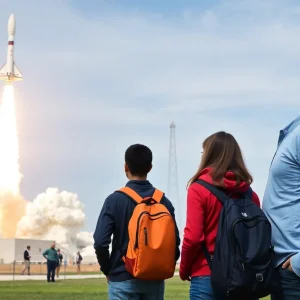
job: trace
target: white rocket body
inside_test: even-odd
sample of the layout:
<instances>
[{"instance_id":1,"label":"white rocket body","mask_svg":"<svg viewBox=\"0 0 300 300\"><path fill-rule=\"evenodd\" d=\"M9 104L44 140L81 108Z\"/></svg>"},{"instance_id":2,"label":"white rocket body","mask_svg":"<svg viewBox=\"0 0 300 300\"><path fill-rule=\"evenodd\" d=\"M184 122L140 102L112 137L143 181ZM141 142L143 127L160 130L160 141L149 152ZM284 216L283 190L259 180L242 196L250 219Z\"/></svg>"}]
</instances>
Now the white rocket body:
<instances>
[{"instance_id":1,"label":"white rocket body","mask_svg":"<svg viewBox=\"0 0 300 300\"><path fill-rule=\"evenodd\" d=\"M14 38L16 29L16 25L15 16L11 14L8 21L8 40L7 55L7 59L5 65L1 67L0 72L0 80L5 80L7 84L8 83L12 83L14 81L18 81L23 79L23 74L19 71L14 62Z\"/></svg>"}]
</instances>

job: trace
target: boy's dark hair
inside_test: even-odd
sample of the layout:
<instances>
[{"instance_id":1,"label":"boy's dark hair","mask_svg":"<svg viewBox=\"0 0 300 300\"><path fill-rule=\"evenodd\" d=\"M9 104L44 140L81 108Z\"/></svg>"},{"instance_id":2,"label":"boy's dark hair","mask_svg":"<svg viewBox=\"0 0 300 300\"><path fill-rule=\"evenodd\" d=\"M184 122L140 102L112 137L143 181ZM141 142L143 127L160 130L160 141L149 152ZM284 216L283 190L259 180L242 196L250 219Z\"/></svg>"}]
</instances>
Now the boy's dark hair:
<instances>
[{"instance_id":1,"label":"boy's dark hair","mask_svg":"<svg viewBox=\"0 0 300 300\"><path fill-rule=\"evenodd\" d=\"M139 144L135 144L133 145L132 145L126 150L125 155L125 162L127 165L131 174L134 176L143 176L147 175L151 168L152 162L152 152L147 146Z\"/></svg>"}]
</instances>

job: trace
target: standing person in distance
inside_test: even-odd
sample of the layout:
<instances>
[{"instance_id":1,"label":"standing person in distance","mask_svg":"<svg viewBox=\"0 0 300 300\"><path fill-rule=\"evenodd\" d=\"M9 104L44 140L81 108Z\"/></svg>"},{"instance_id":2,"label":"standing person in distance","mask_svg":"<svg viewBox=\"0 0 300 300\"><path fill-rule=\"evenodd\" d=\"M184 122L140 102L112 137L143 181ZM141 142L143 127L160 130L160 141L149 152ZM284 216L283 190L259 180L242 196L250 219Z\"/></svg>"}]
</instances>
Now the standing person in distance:
<instances>
[{"instance_id":1,"label":"standing person in distance","mask_svg":"<svg viewBox=\"0 0 300 300\"><path fill-rule=\"evenodd\" d=\"M180 254L179 246L180 242L179 234L175 219L174 208L171 202L146 179L152 168L152 151L146 146L139 144L129 146L125 153L125 173L128 180L126 187L111 194L105 201L100 214L94 235L94 245L99 264L109 283L109 300L132 299L164 300L164 279L154 280L141 279L136 272L147 274L157 278L164 272L174 275L175 266ZM149 254L141 258L139 267L134 268L136 255ZM169 254L151 256L155 251L155 245L160 245L159 250ZM148 214L141 211L158 209L160 212ZM111 255L109 251L112 234L113 238ZM165 239L156 239L164 233ZM139 219L136 212L140 210ZM139 254L137 249L143 249ZM164 228L158 224L165 224ZM127 191L131 196L126 193L121 191ZM170 267L166 270L166 266Z\"/></svg>"},{"instance_id":2,"label":"standing person in distance","mask_svg":"<svg viewBox=\"0 0 300 300\"><path fill-rule=\"evenodd\" d=\"M25 271L28 270L28 275L30 275L30 260L31 258L30 253L31 247L29 246L27 246L27 248L24 252L24 264L25 266L21 273L21 275L24 275Z\"/></svg>"},{"instance_id":3,"label":"standing person in distance","mask_svg":"<svg viewBox=\"0 0 300 300\"><path fill-rule=\"evenodd\" d=\"M60 249L57 250L58 258L58 262L56 270L57 274L56 275L58 279L59 277L59 275L62 264L63 256L61 253Z\"/></svg>"},{"instance_id":4,"label":"standing person in distance","mask_svg":"<svg viewBox=\"0 0 300 300\"><path fill-rule=\"evenodd\" d=\"M81 273L81 267L80 269L81 265L82 257L79 251L77 253L76 259L77 271L77 275L80 275Z\"/></svg>"},{"instance_id":5,"label":"standing person in distance","mask_svg":"<svg viewBox=\"0 0 300 300\"><path fill-rule=\"evenodd\" d=\"M252 178L245 165L240 148L238 144L232 135L224 132L217 132L206 139L203 143L203 152L200 166L198 170L188 183L187 208L187 216L182 249L180 268L180 279L191 281L190 290L190 300L203 299L209 300L222 299L226 298L217 298L211 284L211 270L207 260L203 246L205 245L210 255L213 255L215 246L222 204L214 194L201 184L196 183L199 179L216 187L221 187L226 194L243 193L248 190L252 182ZM257 193L252 192L252 200L259 208L260 202Z\"/></svg>"},{"instance_id":6,"label":"standing person in distance","mask_svg":"<svg viewBox=\"0 0 300 300\"><path fill-rule=\"evenodd\" d=\"M44 251L43 255L47 260L47 280L49 283L51 279L52 282L55 282L55 270L57 266L58 260L58 254L56 249L55 248L55 242L53 242L50 247L50 248Z\"/></svg>"}]
</instances>

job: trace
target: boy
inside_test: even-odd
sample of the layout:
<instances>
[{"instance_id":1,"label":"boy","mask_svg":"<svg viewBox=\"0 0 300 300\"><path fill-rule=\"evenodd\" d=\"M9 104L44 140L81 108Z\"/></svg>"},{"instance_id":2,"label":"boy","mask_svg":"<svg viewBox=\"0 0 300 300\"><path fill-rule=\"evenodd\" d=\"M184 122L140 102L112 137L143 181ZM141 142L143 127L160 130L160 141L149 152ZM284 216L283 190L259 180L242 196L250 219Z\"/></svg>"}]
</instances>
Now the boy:
<instances>
[{"instance_id":1,"label":"boy","mask_svg":"<svg viewBox=\"0 0 300 300\"><path fill-rule=\"evenodd\" d=\"M164 300L164 281L146 281L135 279L131 274L127 272L122 258L124 249L126 249L129 240L128 231L128 224L136 204L125 195L118 193L112 193L105 201L100 214L94 235L95 247L97 257L102 271L106 276L109 283L109 300L126 299L140 299L143 297L148 300ZM132 189L143 198L152 196L155 189L147 179L148 174L152 168L152 152L147 146L136 144L131 146L126 150L125 157L125 173L129 181L126 186ZM180 242L179 234L175 219L174 208L171 202L164 196L160 203L166 207L172 216L175 222L176 246L175 264L181 254L179 248ZM113 234L112 251L109 256L109 246L111 242L111 235Z\"/></svg>"}]
</instances>

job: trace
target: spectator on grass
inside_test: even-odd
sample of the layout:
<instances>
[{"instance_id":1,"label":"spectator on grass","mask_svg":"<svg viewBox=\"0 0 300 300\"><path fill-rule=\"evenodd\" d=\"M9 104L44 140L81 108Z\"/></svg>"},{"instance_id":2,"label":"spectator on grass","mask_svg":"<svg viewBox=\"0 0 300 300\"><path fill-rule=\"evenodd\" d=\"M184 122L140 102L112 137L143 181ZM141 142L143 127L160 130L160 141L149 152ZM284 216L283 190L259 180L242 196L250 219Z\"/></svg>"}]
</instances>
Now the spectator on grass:
<instances>
[{"instance_id":1,"label":"spectator on grass","mask_svg":"<svg viewBox=\"0 0 300 300\"><path fill-rule=\"evenodd\" d=\"M200 179L208 183L224 189L228 194L240 192L246 192L252 182L252 178L246 167L238 144L233 136L224 132L217 132L206 139L203 143L203 153L199 169L188 182L187 209L187 216L182 249L180 268L180 276L182 280L190 280L190 300L201 299L212 300L216 299L212 288L210 279L211 271L205 256L202 245L206 245L209 254L213 255L218 227L218 223L222 205L220 201L207 189L203 186L194 182ZM258 196L253 192L252 199L259 207L260 204Z\"/></svg>"},{"instance_id":2,"label":"spectator on grass","mask_svg":"<svg viewBox=\"0 0 300 300\"><path fill-rule=\"evenodd\" d=\"M57 266L58 260L58 254L56 249L55 248L55 242L53 242L50 248L44 251L43 255L47 260L47 281L50 282L50 278L52 282L55 282L55 270Z\"/></svg>"},{"instance_id":3,"label":"spectator on grass","mask_svg":"<svg viewBox=\"0 0 300 300\"><path fill-rule=\"evenodd\" d=\"M263 201L263 210L270 221L272 226L272 241L275 251L275 259L277 270L274 280L276 283L275 288L271 297L272 300L296 300L300 299L300 115L286 127L280 131L277 148L270 167L268 179Z\"/></svg>"},{"instance_id":4,"label":"spectator on grass","mask_svg":"<svg viewBox=\"0 0 300 300\"><path fill-rule=\"evenodd\" d=\"M149 280L145 281L136 279L126 270L124 262L122 259L123 254L121 249L126 249L129 242L128 229L129 222L136 204L133 200L126 195L116 192L107 197L102 208L98 221L94 235L94 245L99 264L102 271L106 276L109 283L109 300L128 299L134 299L141 298L151 300L164 300L164 281L153 281ZM143 145L137 144L131 146L126 150L125 157L125 173L129 181L126 186L137 193L141 198L150 197L154 194L155 189L147 179L148 174L152 168L152 153L150 149ZM172 234L176 235L176 257L174 266L180 255L179 247L180 241L178 230L176 224L173 205L164 195L160 203L165 206L172 216L174 220L176 229ZM109 254L109 246L113 234L112 252Z\"/></svg>"},{"instance_id":5,"label":"spectator on grass","mask_svg":"<svg viewBox=\"0 0 300 300\"><path fill-rule=\"evenodd\" d=\"M24 275L25 271L28 270L28 275L30 275L30 260L31 256L30 255L30 251L31 247L29 246L27 246L27 248L24 252L24 264L25 266L21 273L21 275Z\"/></svg>"},{"instance_id":6,"label":"spectator on grass","mask_svg":"<svg viewBox=\"0 0 300 300\"><path fill-rule=\"evenodd\" d=\"M63 255L61 253L60 249L57 250L58 257L58 261L56 270L57 274L57 278L59 278L60 269L62 265Z\"/></svg>"},{"instance_id":7,"label":"spectator on grass","mask_svg":"<svg viewBox=\"0 0 300 300\"><path fill-rule=\"evenodd\" d=\"M80 269L81 265L82 257L79 251L77 253L76 259L77 271L77 275L80 275L81 273L81 267Z\"/></svg>"}]
</instances>

